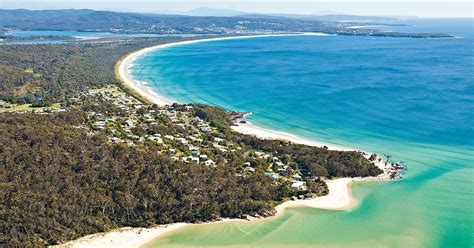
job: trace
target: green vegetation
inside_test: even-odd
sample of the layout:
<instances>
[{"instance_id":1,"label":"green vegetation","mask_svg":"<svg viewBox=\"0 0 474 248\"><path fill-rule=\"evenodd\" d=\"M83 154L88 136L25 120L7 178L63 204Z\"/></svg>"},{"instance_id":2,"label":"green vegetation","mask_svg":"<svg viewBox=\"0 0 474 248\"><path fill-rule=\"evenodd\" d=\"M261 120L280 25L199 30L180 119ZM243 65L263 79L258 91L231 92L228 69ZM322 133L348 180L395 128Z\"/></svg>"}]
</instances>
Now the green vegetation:
<instances>
[{"instance_id":1,"label":"green vegetation","mask_svg":"<svg viewBox=\"0 0 474 248\"><path fill-rule=\"evenodd\" d=\"M8 239L6 245L31 246L55 244L88 234L122 226L143 226L184 221L191 222L211 220L220 217L239 217L243 214L263 214L271 210L272 201L282 199L283 195L279 195L277 188L268 177L258 174L250 174L246 177L236 177L236 168L228 166L213 167L171 160L168 156L159 153L152 147L144 146L139 149L120 144L109 144L105 135L88 135L87 131L73 126L84 123L85 115L78 110L54 115L14 114L4 114L0 120L1 188L3 211L1 224L2 236Z\"/></svg>"},{"instance_id":2,"label":"green vegetation","mask_svg":"<svg viewBox=\"0 0 474 248\"><path fill-rule=\"evenodd\" d=\"M94 87L101 87L105 85L117 83L114 73L114 67L117 60L127 53L144 47L184 39L180 37L165 37L159 38L136 39L132 41L118 41L111 43L81 43L66 45L16 45L0 46L0 100L18 104L33 103L39 106L48 106L54 102L63 101L70 97L76 97L88 89Z\"/></svg>"},{"instance_id":3,"label":"green vegetation","mask_svg":"<svg viewBox=\"0 0 474 248\"><path fill-rule=\"evenodd\" d=\"M146 226L176 222L197 222L213 220L220 217L240 218L246 215L267 216L271 214L273 205L289 197L303 194L322 195L327 193L326 185L318 176L373 176L379 174L380 170L356 152L339 152L276 141L263 140L229 131L229 125L224 121L230 114L214 107L196 106L190 113L190 118L196 118L198 113L216 117L210 120L213 126L220 127L206 134L201 133L201 151L217 161L215 166L175 159L165 151L170 147L182 150L181 154L190 153L185 146L172 141L159 145L153 142L136 140L133 144L109 142L110 134L107 130L95 130L86 127L93 125L98 118L89 115L83 109L93 109L109 116L127 114L115 108L100 103L85 105L79 109L46 115L3 113L0 122L0 159L3 214L1 223L2 236L7 237L6 245L33 246L56 244L88 234L125 226ZM139 137L158 134L162 137L172 134L178 138L190 133L190 129L180 129L163 115L159 115L163 121L160 125L150 128L144 125L140 129L132 128L132 132ZM299 190L290 188L291 178L303 173L308 188ZM279 161L288 165L287 177L271 178L264 171L275 173ZM232 152L223 152L212 148L206 140L214 140L222 136L222 148L240 147ZM259 157L254 155L261 151L272 156L266 158ZM185 106L176 105L178 111Z\"/></svg>"},{"instance_id":4,"label":"green vegetation","mask_svg":"<svg viewBox=\"0 0 474 248\"><path fill-rule=\"evenodd\" d=\"M114 76L115 61L132 50L166 40L141 39L110 44L96 44L33 46L0 46L0 77L2 81L0 94L16 112L0 113L0 238L0 245L8 247L35 247L57 244L89 234L125 226L142 227L177 222L199 222L213 220L223 217L242 218L249 216L270 216L274 205L286 199L318 196L327 194L327 187L322 179L333 177L375 176L383 172L358 152L342 152L272 140L261 140L254 137L233 132L230 127L240 113L228 112L220 108L203 105L177 105L162 107L145 104L117 87L118 83ZM43 104L55 108L61 106L63 112L44 111L40 114L27 111Z\"/></svg>"}]
</instances>

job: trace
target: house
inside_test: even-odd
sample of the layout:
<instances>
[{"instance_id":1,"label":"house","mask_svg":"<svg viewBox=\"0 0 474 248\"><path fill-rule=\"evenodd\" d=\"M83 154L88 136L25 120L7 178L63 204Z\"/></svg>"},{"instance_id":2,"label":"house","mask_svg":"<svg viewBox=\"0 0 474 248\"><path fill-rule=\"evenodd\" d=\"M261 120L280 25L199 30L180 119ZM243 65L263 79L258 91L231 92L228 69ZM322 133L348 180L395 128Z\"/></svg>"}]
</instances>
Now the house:
<instances>
[{"instance_id":1,"label":"house","mask_svg":"<svg viewBox=\"0 0 474 248\"><path fill-rule=\"evenodd\" d=\"M211 130L212 129L208 126L204 126L200 127L200 130L204 132L210 132Z\"/></svg>"},{"instance_id":2,"label":"house","mask_svg":"<svg viewBox=\"0 0 474 248\"><path fill-rule=\"evenodd\" d=\"M292 183L291 188L299 190L306 190L306 182L300 181L296 181Z\"/></svg>"},{"instance_id":3,"label":"house","mask_svg":"<svg viewBox=\"0 0 474 248\"><path fill-rule=\"evenodd\" d=\"M249 167L245 167L244 170L247 171L251 172L255 172L255 168L248 166Z\"/></svg>"},{"instance_id":4,"label":"house","mask_svg":"<svg viewBox=\"0 0 474 248\"><path fill-rule=\"evenodd\" d=\"M271 172L265 172L264 175L270 177L275 180L279 179L280 176L278 174Z\"/></svg>"},{"instance_id":5,"label":"house","mask_svg":"<svg viewBox=\"0 0 474 248\"><path fill-rule=\"evenodd\" d=\"M257 157L261 158L264 154L263 152L256 151L254 152Z\"/></svg>"},{"instance_id":6,"label":"house","mask_svg":"<svg viewBox=\"0 0 474 248\"><path fill-rule=\"evenodd\" d=\"M296 179L300 179L301 181L302 177L303 176L296 174L295 174L291 176L293 177L291 178Z\"/></svg>"},{"instance_id":7,"label":"house","mask_svg":"<svg viewBox=\"0 0 474 248\"><path fill-rule=\"evenodd\" d=\"M160 144L164 143L163 142L163 139L160 137L159 137L152 136L147 139L154 141L155 141Z\"/></svg>"},{"instance_id":8,"label":"house","mask_svg":"<svg viewBox=\"0 0 474 248\"><path fill-rule=\"evenodd\" d=\"M203 122L203 120L198 117L194 117L196 118L193 118L192 122L195 124L202 124Z\"/></svg>"},{"instance_id":9,"label":"house","mask_svg":"<svg viewBox=\"0 0 474 248\"><path fill-rule=\"evenodd\" d=\"M191 156L189 156L184 159L186 161L199 162L199 158Z\"/></svg>"},{"instance_id":10,"label":"house","mask_svg":"<svg viewBox=\"0 0 474 248\"><path fill-rule=\"evenodd\" d=\"M210 166L215 166L216 163L212 160L208 159L210 160L206 160L204 163L205 165Z\"/></svg>"},{"instance_id":11,"label":"house","mask_svg":"<svg viewBox=\"0 0 474 248\"><path fill-rule=\"evenodd\" d=\"M104 127L106 123L103 121L98 121L94 124L100 128L104 128Z\"/></svg>"},{"instance_id":12,"label":"house","mask_svg":"<svg viewBox=\"0 0 474 248\"><path fill-rule=\"evenodd\" d=\"M199 156L200 155L200 151L196 149L194 149L191 151L193 155L195 155Z\"/></svg>"},{"instance_id":13,"label":"house","mask_svg":"<svg viewBox=\"0 0 474 248\"><path fill-rule=\"evenodd\" d=\"M276 165L281 167L284 166L284 163L278 161L274 163L276 164Z\"/></svg>"},{"instance_id":14,"label":"house","mask_svg":"<svg viewBox=\"0 0 474 248\"><path fill-rule=\"evenodd\" d=\"M126 119L126 125L130 127L134 127L134 124L132 120L128 119L127 121Z\"/></svg>"},{"instance_id":15,"label":"house","mask_svg":"<svg viewBox=\"0 0 474 248\"><path fill-rule=\"evenodd\" d=\"M279 174L283 176L287 176L288 175L288 171L287 170L283 168L279 168L278 171Z\"/></svg>"},{"instance_id":16,"label":"house","mask_svg":"<svg viewBox=\"0 0 474 248\"><path fill-rule=\"evenodd\" d=\"M203 154L204 155L199 155L199 158L203 161L207 161L208 160L208 156Z\"/></svg>"}]
</instances>

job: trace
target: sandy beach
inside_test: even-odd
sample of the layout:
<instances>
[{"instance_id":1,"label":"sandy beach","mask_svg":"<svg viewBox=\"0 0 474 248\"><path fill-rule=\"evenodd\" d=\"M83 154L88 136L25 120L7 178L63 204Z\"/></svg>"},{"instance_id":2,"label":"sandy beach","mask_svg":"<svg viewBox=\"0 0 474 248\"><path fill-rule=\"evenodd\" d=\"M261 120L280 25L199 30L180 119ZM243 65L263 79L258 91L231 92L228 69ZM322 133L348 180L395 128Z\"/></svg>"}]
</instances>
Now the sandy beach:
<instances>
[{"instance_id":1,"label":"sandy beach","mask_svg":"<svg viewBox=\"0 0 474 248\"><path fill-rule=\"evenodd\" d=\"M358 149L348 147L331 144L324 143L319 141L312 140L308 140L288 133L262 128L252 124L248 121L245 121L245 123L239 123L235 126L231 126L233 130L244 134L253 135L263 139L274 139L281 140L290 141L294 143L303 144L311 146L322 147L326 146L329 150L353 151Z\"/></svg>"},{"instance_id":2,"label":"sandy beach","mask_svg":"<svg viewBox=\"0 0 474 248\"><path fill-rule=\"evenodd\" d=\"M205 225L215 223L214 222L200 224L178 223L167 225L163 225L151 228L122 228L105 233L89 235L56 247L139 247L166 234L188 225ZM274 218L282 215L287 208L296 207L310 207L331 210L348 210L356 206L356 200L353 199L350 187L353 181L360 180L382 180L386 179L386 174L376 178L363 179L351 178L342 178L331 180L326 180L329 190L329 194L325 196L309 199L290 201L285 202L275 207L276 215L269 218ZM178 45L182 45L215 40L238 39L251 38L256 36L241 36L237 37L227 37L185 41L160 45L143 49L130 54L120 61L118 65L118 75L125 85L129 87L150 101L160 106L168 105L177 102L150 90L146 85L146 83L134 80L130 75L130 68L136 58L146 53L154 50ZM352 151L357 149L348 147L340 146L312 140L307 140L291 134L262 128L254 125L247 121L232 127L235 131L259 137L265 139L278 139L306 145L321 147L326 146L332 150L337 150ZM316 33L311 33L307 34L260 35L259 37L298 35L324 35ZM375 164L384 170L385 165L385 161L383 160ZM225 219L219 221L249 221L241 219ZM364 156L368 158L372 153L365 152ZM263 219L255 218L250 221L262 220Z\"/></svg>"}]
</instances>

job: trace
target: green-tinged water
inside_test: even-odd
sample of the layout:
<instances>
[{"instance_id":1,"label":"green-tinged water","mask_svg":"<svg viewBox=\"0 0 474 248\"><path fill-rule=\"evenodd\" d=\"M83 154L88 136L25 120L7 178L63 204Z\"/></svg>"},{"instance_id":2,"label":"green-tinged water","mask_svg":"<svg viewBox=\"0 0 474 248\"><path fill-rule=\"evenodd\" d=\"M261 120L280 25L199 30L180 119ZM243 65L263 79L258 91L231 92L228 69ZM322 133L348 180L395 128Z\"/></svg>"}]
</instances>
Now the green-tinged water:
<instances>
[{"instance_id":1,"label":"green-tinged water","mask_svg":"<svg viewBox=\"0 0 474 248\"><path fill-rule=\"evenodd\" d=\"M460 39L415 39L336 36L308 37L278 37L208 42L172 47L147 54L139 58L132 69L132 76L147 83L150 88L182 102L200 102L222 106L226 108L254 112L249 120L258 126L287 132L304 137L391 155L394 161L403 161L408 167L405 178L398 182L372 182L358 183L353 186L353 194L360 204L351 211L329 211L305 208L290 209L281 217L249 222L218 223L185 227L153 242L149 247L221 247L473 247L474 225L474 81L473 77L474 57L472 19L466 20L433 20L416 22L416 29L422 31L450 33L464 37Z\"/></svg>"},{"instance_id":2,"label":"green-tinged water","mask_svg":"<svg viewBox=\"0 0 474 248\"><path fill-rule=\"evenodd\" d=\"M417 157L419 153L402 150L403 156L395 156L395 159L408 159L412 156L425 162L416 162L412 158L408 178L399 182L361 182L353 185L353 194L359 202L357 208L350 211L331 211L306 208L289 209L282 217L250 222L218 223L186 227L169 235L164 236L148 247L224 246L245 247L403 247L472 247L473 218L472 213L473 196L472 188L465 188L472 185L473 168L453 170L457 165L455 161L463 163L473 159L467 154L460 154L455 158L446 158L444 154L433 149L425 150L426 157ZM428 168L427 164L431 165L437 163L437 168Z\"/></svg>"}]
</instances>

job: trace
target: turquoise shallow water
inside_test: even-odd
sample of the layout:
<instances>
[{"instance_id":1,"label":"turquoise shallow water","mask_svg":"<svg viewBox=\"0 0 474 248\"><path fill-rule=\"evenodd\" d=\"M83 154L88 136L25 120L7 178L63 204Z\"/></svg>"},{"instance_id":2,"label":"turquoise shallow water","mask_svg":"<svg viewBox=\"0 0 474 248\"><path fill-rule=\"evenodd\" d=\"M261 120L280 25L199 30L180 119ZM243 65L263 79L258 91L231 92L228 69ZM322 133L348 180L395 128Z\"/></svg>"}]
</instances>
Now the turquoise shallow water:
<instances>
[{"instance_id":1,"label":"turquoise shallow water","mask_svg":"<svg viewBox=\"0 0 474 248\"><path fill-rule=\"evenodd\" d=\"M408 166L407 177L400 182L380 183L367 183L354 185L354 194L361 202L353 211L327 211L303 208L289 210L283 217L250 223L223 223L186 228L158 240L155 245L180 246L253 246L394 247L472 247L474 228L474 173L474 82L473 75L474 63L473 24L471 20L417 20L408 30L450 33L463 37L458 39L414 39L336 36L303 36L258 38L205 42L163 49L138 57L132 71L133 78L147 82L155 91L183 102L201 102L254 113L250 118L254 124L332 143L346 145L393 156L394 160L404 161Z\"/></svg>"}]
</instances>

